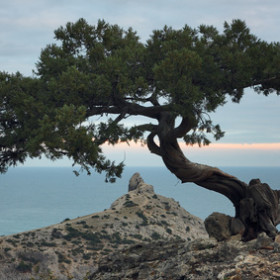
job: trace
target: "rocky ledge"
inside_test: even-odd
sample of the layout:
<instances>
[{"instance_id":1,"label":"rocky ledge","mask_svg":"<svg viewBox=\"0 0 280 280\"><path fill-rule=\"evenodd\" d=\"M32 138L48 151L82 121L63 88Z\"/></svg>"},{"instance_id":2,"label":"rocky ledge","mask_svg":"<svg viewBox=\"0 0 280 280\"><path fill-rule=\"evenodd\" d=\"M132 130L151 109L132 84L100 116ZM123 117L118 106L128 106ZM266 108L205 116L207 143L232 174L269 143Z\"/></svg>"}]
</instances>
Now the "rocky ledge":
<instances>
[{"instance_id":1,"label":"rocky ledge","mask_svg":"<svg viewBox=\"0 0 280 280\"><path fill-rule=\"evenodd\" d=\"M90 279L110 280L141 279L150 280L154 279L195 280L211 280L215 279L224 280L246 280L257 279L261 280L280 279L280 258L279 254L280 242L280 235L274 243L266 235L260 235L257 239L246 243L235 240L231 240L219 242L213 239L199 239L189 242L184 241L154 242L147 244L140 244L132 246L125 250L110 255L100 259L97 271L92 274Z\"/></svg>"}]
</instances>

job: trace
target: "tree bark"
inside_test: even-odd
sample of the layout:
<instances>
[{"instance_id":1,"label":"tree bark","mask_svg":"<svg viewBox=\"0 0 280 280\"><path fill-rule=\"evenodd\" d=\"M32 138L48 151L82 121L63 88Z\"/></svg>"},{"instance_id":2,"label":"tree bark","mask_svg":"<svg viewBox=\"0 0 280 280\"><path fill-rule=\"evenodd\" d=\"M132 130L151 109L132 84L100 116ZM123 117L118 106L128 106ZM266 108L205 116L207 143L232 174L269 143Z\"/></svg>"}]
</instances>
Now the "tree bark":
<instances>
[{"instance_id":1,"label":"tree bark","mask_svg":"<svg viewBox=\"0 0 280 280\"><path fill-rule=\"evenodd\" d=\"M161 118L157 133L151 133L148 139L148 146L151 152L161 156L167 168L179 179L184 183L188 182L192 182L206 189L217 192L227 197L233 204L235 208L235 218L239 219L245 226L245 231L243 235L243 240L249 240L255 238L261 232L266 232L270 237L274 238L277 233L276 225L280 223L279 198L279 191L271 189L267 184L263 184L258 180L252 180L248 185L231 175L224 172L217 168L192 162L187 159L183 153L178 143L174 133L174 128L172 119L167 117ZM156 144L153 139L156 134L159 138L159 145Z\"/></svg>"}]
</instances>

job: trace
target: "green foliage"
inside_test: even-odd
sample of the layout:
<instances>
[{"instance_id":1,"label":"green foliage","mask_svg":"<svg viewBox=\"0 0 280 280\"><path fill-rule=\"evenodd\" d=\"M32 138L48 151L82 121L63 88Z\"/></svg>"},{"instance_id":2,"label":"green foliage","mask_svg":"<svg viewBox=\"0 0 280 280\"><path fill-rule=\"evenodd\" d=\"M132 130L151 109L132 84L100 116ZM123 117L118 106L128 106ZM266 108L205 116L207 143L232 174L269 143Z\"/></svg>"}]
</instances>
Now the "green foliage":
<instances>
[{"instance_id":1,"label":"green foliage","mask_svg":"<svg viewBox=\"0 0 280 280\"><path fill-rule=\"evenodd\" d=\"M46 240L42 240L40 244L41 246L50 247L55 247L58 245L54 242L47 242Z\"/></svg>"},{"instance_id":2,"label":"green foliage","mask_svg":"<svg viewBox=\"0 0 280 280\"><path fill-rule=\"evenodd\" d=\"M246 87L253 87L256 92L267 95L273 92L280 93L280 52L279 43L267 43L253 36L243 21L235 20L231 23L225 23L223 32L219 33L215 27L202 25L195 29L187 25L178 31L166 26L161 30L155 30L145 44L141 43L136 33L131 28L124 30L118 26L100 21L94 26L89 25L83 18L74 23L69 23L55 31L56 44L48 45L42 50L34 77L23 77L20 73L12 74L0 72L0 172L4 172L10 167L24 162L27 157L35 158L44 155L53 160L66 156L87 173L106 171L106 181L113 182L121 175L124 166L122 162L118 164L105 158L100 147L104 142L114 145L120 142L144 141L148 133L159 134L162 118L167 114L172 117L168 129L172 132L175 128L175 121L178 117L184 120L184 133L179 133L177 138L183 138L187 144L209 145L208 133L212 134L217 141L225 134L218 125L213 124L208 113L225 104L226 97L230 96L235 103L240 101ZM154 122L125 127L124 120L131 116L143 116L154 120ZM75 174L79 176L79 171L74 170Z\"/></svg>"},{"instance_id":3,"label":"green foliage","mask_svg":"<svg viewBox=\"0 0 280 280\"><path fill-rule=\"evenodd\" d=\"M159 233L155 232L153 232L151 236L152 239L154 240L158 240L162 237L161 236Z\"/></svg>"},{"instance_id":4,"label":"green foliage","mask_svg":"<svg viewBox=\"0 0 280 280\"><path fill-rule=\"evenodd\" d=\"M32 264L30 263L26 263L23 261L22 261L16 266L16 270L23 273L27 273L32 271Z\"/></svg>"},{"instance_id":5,"label":"green foliage","mask_svg":"<svg viewBox=\"0 0 280 280\"><path fill-rule=\"evenodd\" d=\"M134 207L139 205L134 202L130 200L128 200L124 202L123 206L126 207Z\"/></svg>"},{"instance_id":6,"label":"green foliage","mask_svg":"<svg viewBox=\"0 0 280 280\"><path fill-rule=\"evenodd\" d=\"M147 218L142 211L138 211L137 210L136 215L143 220L141 224L142 225L146 226L147 224L148 226L148 219Z\"/></svg>"},{"instance_id":7,"label":"green foliage","mask_svg":"<svg viewBox=\"0 0 280 280\"><path fill-rule=\"evenodd\" d=\"M169 234L172 234L172 230L170 228L166 228L166 232Z\"/></svg>"},{"instance_id":8,"label":"green foliage","mask_svg":"<svg viewBox=\"0 0 280 280\"><path fill-rule=\"evenodd\" d=\"M60 252L56 251L56 253L58 257L58 262L61 263L65 263L70 264L71 262L71 260L69 259Z\"/></svg>"}]
</instances>

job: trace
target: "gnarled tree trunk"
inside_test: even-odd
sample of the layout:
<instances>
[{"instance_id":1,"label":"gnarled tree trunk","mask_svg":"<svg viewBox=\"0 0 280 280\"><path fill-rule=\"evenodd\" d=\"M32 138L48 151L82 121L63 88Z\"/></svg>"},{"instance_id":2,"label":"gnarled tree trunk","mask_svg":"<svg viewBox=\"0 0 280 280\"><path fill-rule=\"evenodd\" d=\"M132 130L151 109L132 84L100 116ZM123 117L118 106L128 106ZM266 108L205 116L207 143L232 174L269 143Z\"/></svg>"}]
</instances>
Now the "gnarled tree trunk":
<instances>
[{"instance_id":1,"label":"gnarled tree trunk","mask_svg":"<svg viewBox=\"0 0 280 280\"><path fill-rule=\"evenodd\" d=\"M276 226L280 221L280 214L279 201L280 191L273 190L266 184L261 183L258 179L251 180L249 184L244 183L235 177L223 172L219 169L205 165L194 163L188 160L183 153L176 139L190 129L187 121L183 121L179 128L174 128L174 124L171 116L167 114L160 118L160 123L156 132L151 133L148 139L148 146L150 151L161 156L167 168L180 179L183 183L188 182L192 182L202 187L219 193L227 197L233 204L236 210L235 217L241 221L245 227L245 231L243 235L244 240L249 240L254 238L261 232L266 232L270 237L274 238L277 232ZM159 146L154 141L154 136L158 135L159 141Z\"/></svg>"}]
</instances>

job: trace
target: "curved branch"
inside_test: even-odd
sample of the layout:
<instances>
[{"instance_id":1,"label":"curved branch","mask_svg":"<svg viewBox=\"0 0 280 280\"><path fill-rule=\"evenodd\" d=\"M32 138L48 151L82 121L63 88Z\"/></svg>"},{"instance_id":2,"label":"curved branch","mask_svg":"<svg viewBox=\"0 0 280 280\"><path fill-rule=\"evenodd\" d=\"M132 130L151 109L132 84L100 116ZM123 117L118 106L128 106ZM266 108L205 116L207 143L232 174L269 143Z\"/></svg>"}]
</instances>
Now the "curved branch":
<instances>
[{"instance_id":1,"label":"curved branch","mask_svg":"<svg viewBox=\"0 0 280 280\"><path fill-rule=\"evenodd\" d=\"M154 136L155 138L156 134L155 132L151 132L147 138L147 144L149 149L151 153L158 154L156 155L162 156L160 148L154 141Z\"/></svg>"},{"instance_id":2,"label":"curved branch","mask_svg":"<svg viewBox=\"0 0 280 280\"><path fill-rule=\"evenodd\" d=\"M277 232L276 226L280 221L279 191L272 190L267 184L257 183L248 185L235 177L224 172L217 168L191 162L184 155L180 148L176 138L169 137L168 128L166 128L164 133L159 133L160 145L160 154L167 168L183 182L192 182L206 189L217 192L227 197L234 205L236 212L236 217L243 223L245 230L243 236L244 240L249 240L256 237L259 233L263 231L273 238L276 236Z\"/></svg>"},{"instance_id":3,"label":"curved branch","mask_svg":"<svg viewBox=\"0 0 280 280\"><path fill-rule=\"evenodd\" d=\"M120 114L124 112L129 115L139 115L155 119L158 119L161 112L167 111L169 110L171 105L168 105L145 107L135 103L125 102L120 106L112 106L108 107L104 106L95 106L91 108L88 109L87 112L86 116L88 117L96 115L109 114Z\"/></svg>"},{"instance_id":4,"label":"curved branch","mask_svg":"<svg viewBox=\"0 0 280 280\"><path fill-rule=\"evenodd\" d=\"M160 139L160 148L162 157L164 162L168 169L182 181L182 183L191 182L213 191L215 191L229 198L236 207L239 208L239 201L244 195L246 184L242 182L233 176L226 173L217 168L206 165L190 162L184 155L180 148L176 139L168 140Z\"/></svg>"},{"instance_id":5,"label":"curved branch","mask_svg":"<svg viewBox=\"0 0 280 280\"><path fill-rule=\"evenodd\" d=\"M177 138L181 138L185 136L191 129L195 127L196 123L196 121L193 117L192 119L188 117L183 117L181 122L179 126L175 128L172 132L172 137Z\"/></svg>"},{"instance_id":6,"label":"curved branch","mask_svg":"<svg viewBox=\"0 0 280 280\"><path fill-rule=\"evenodd\" d=\"M172 116L166 113L161 115L158 135L160 143L160 154L167 168L178 178L184 183L187 182L192 182L210 190L215 191L229 198L235 206L238 213L240 199L244 197L244 193L246 189L246 184L240 181L235 177L225 173L217 168L192 162L185 157L177 141L177 136L181 136L188 129L191 127L187 118L183 118L180 126L174 129L172 125Z\"/></svg>"}]
</instances>

